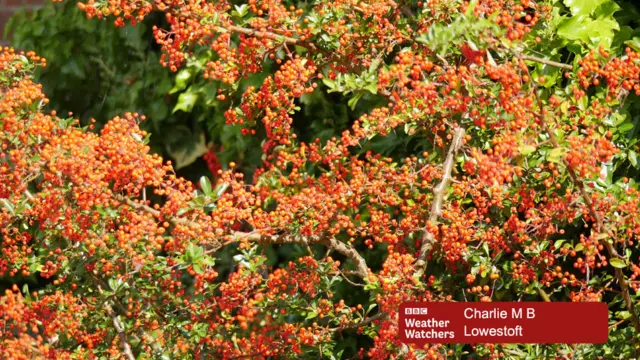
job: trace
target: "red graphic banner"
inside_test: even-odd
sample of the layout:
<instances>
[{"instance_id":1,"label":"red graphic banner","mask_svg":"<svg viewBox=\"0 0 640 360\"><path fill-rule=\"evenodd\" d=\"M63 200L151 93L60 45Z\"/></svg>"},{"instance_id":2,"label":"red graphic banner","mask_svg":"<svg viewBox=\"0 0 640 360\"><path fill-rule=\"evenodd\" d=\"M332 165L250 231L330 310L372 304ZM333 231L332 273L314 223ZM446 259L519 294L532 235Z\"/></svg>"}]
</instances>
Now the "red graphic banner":
<instances>
[{"instance_id":1,"label":"red graphic banner","mask_svg":"<svg viewBox=\"0 0 640 360\"><path fill-rule=\"evenodd\" d=\"M565 302L505 302L487 303L465 302L406 302L400 306L399 325L400 338L403 342L421 345L432 343L493 343L497 344L518 343L569 343L590 343L595 344L607 342L608 336L608 309L606 303L586 302L581 303Z\"/></svg>"}]
</instances>

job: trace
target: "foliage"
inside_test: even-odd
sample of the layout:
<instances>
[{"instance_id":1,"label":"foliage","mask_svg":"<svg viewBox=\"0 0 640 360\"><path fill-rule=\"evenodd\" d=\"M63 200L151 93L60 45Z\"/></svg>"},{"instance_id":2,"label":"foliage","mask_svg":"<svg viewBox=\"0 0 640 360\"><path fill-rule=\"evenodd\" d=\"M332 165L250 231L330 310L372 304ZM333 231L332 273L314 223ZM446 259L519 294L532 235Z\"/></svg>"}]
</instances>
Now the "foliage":
<instances>
[{"instance_id":1,"label":"foliage","mask_svg":"<svg viewBox=\"0 0 640 360\"><path fill-rule=\"evenodd\" d=\"M49 101L33 77L36 66L52 66L34 53L20 54L5 48L0 54L0 201L0 270L11 276L36 274L53 282L36 292L16 287L0 298L0 351L12 358L310 358L440 358L470 355L486 358L522 357L637 358L640 324L638 319L639 195L637 186L640 61L635 20L620 11L634 6L609 0L519 1L435 1L401 4L384 0L365 2L323 2L298 7L276 1L237 4L184 0L168 2L127 1L78 3L89 18L110 19L119 27L138 24L154 9L165 13L168 27L154 26L152 32L162 51L159 61L175 74L176 112L215 115L214 133L234 128L259 164L248 174L238 171L235 161L195 183L176 175L172 163L151 152L149 132L140 128L147 116L135 112L113 117L101 127L43 112ZM605 301L610 308L610 339L605 345L436 345L423 349L402 345L397 339L397 308L402 301ZM314 107L342 100L344 107L326 111L337 118L314 137L318 121L304 122L305 116L316 116ZM288 261L273 263L272 246L297 250ZM341 340L353 332L371 339L358 345ZM347 110L361 115L351 123L344 120Z\"/></svg>"},{"instance_id":2,"label":"foliage","mask_svg":"<svg viewBox=\"0 0 640 360\"><path fill-rule=\"evenodd\" d=\"M51 3L32 13L18 12L11 19L6 28L13 33L12 44L16 47L35 51L49 60L49 66L38 72L38 81L42 83L55 109L62 114L72 112L86 124L94 117L99 125L104 123L114 116L129 111L137 111L148 116L150 125L166 121L171 108L164 98L174 84L171 75L160 66L158 49L149 38L152 34L146 23L117 29L108 21L88 21L74 3Z\"/></svg>"},{"instance_id":3,"label":"foliage","mask_svg":"<svg viewBox=\"0 0 640 360\"><path fill-rule=\"evenodd\" d=\"M194 180L211 168L213 175L232 160L237 162L237 168L249 176L261 163L260 152L246 151L260 145L259 139L243 137L239 126L225 126L223 113L228 104L216 98L217 85L196 76L212 52L200 48L178 73L172 74L159 65L160 49L152 39L151 28L156 25L161 26L166 24L160 12L152 13L136 26L114 27L110 20L92 21L87 19L74 2L59 3L51 2L35 12L18 12L11 19L6 30L12 33L12 45L17 48L32 50L49 60L49 66L36 72L36 78L43 86L50 99L52 108L64 115L71 111L85 125L95 118L98 130L113 116L129 111L145 114L149 120L140 126L153 135L150 140L151 151L173 159L176 169L190 168L181 172ZM301 105L304 115L297 124L297 132L304 133L310 130L324 140L338 134L337 130L343 129L354 115L329 99L321 92L302 98ZM267 67L237 86L243 89L250 85L258 86L267 75L274 72ZM208 163L195 161L204 155ZM233 101L240 101L240 91Z\"/></svg>"}]
</instances>

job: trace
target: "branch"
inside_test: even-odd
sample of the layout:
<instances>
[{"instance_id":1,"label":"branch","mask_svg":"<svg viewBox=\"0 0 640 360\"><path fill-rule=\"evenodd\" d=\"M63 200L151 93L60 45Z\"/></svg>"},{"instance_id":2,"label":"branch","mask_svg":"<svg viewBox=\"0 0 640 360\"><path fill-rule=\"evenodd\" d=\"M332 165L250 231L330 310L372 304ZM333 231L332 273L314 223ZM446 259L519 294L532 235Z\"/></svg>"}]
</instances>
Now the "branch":
<instances>
[{"instance_id":1,"label":"branch","mask_svg":"<svg viewBox=\"0 0 640 360\"><path fill-rule=\"evenodd\" d=\"M128 360L135 360L135 357L132 352L130 344L128 342L124 327L112 307L110 299L105 299L103 305L104 309L112 320L115 329L119 336L123 353ZM99 294L102 295L103 291L98 279L91 273L89 273L90 278L92 279L97 288Z\"/></svg>"},{"instance_id":2,"label":"branch","mask_svg":"<svg viewBox=\"0 0 640 360\"><path fill-rule=\"evenodd\" d=\"M107 313L111 318L114 326L119 336L123 350L123 353L128 360L135 360L135 357L132 352L126 336L124 328L122 324L113 310L109 302L110 301L104 301L103 307Z\"/></svg>"},{"instance_id":3,"label":"branch","mask_svg":"<svg viewBox=\"0 0 640 360\"><path fill-rule=\"evenodd\" d=\"M295 38L277 34L272 32L262 31L250 28L246 28L238 26L231 25L226 27L218 26L213 29L219 32L224 32L229 31L243 34L260 38L266 38L274 40L282 40L282 42L293 45L299 45L303 42L300 40Z\"/></svg>"},{"instance_id":4,"label":"branch","mask_svg":"<svg viewBox=\"0 0 640 360\"><path fill-rule=\"evenodd\" d=\"M261 352L255 352L253 353L244 355L240 355L236 356L230 358L230 360L242 359L247 358L253 358L258 356L261 355Z\"/></svg>"},{"instance_id":5,"label":"branch","mask_svg":"<svg viewBox=\"0 0 640 360\"><path fill-rule=\"evenodd\" d=\"M100 278L95 274L89 271L89 276L97 288L99 293L102 294L102 287L108 287L104 280ZM160 356L163 354L163 350L158 343L150 341L150 345L153 351L156 356ZM145 337L147 338L154 339L140 327L138 327L135 329L139 337L140 342L143 343ZM115 315L117 321L117 317L111 305L111 300L106 300L104 305L109 307L104 309L108 311L107 312L112 318L112 320ZM122 311L122 313L126 313L127 311L123 304L116 298L114 296L113 302L116 307ZM123 328L121 324L119 328Z\"/></svg>"},{"instance_id":6,"label":"branch","mask_svg":"<svg viewBox=\"0 0 640 360\"><path fill-rule=\"evenodd\" d=\"M627 321L627 319L624 319L620 320L613 324L609 325L609 327L607 328L611 329L616 327Z\"/></svg>"},{"instance_id":7,"label":"branch","mask_svg":"<svg viewBox=\"0 0 640 360\"><path fill-rule=\"evenodd\" d=\"M353 286L362 287L366 286L363 284L357 283L350 280L345 273L338 268L339 269L337 269L339 273L345 281L346 281Z\"/></svg>"},{"instance_id":8,"label":"branch","mask_svg":"<svg viewBox=\"0 0 640 360\"><path fill-rule=\"evenodd\" d=\"M265 235L255 232L248 233L238 232L232 233L236 239L245 240L266 244L291 244L293 243L311 245L312 244L322 244L334 250L352 260L356 265L356 274L368 283L369 270L366 262L353 246L344 243L326 234L305 236L298 234L274 235Z\"/></svg>"},{"instance_id":9,"label":"branch","mask_svg":"<svg viewBox=\"0 0 640 360\"><path fill-rule=\"evenodd\" d=\"M560 68L569 70L573 70L573 66L568 64L562 63L541 58L534 56L522 54L520 54L516 56L523 60L531 61L540 63Z\"/></svg>"},{"instance_id":10,"label":"branch","mask_svg":"<svg viewBox=\"0 0 640 360\"><path fill-rule=\"evenodd\" d=\"M563 161L573 182L579 190L587 206L590 216L596 221L597 231L600 234L609 234L605 230L605 226L602 218L595 208L592 200L583 183L574 170L571 164L565 158ZM636 313L633 302L630 296L629 285L625 278L624 274L620 268L614 267L615 278L620 285L623 298L627 309L631 314L630 319L637 333L640 333L640 322ZM533 88L541 114L537 114L542 127L549 136L549 140L554 148L560 148L560 144L546 122L543 103L537 92L537 87L535 84ZM610 257L621 258L612 244L605 237L598 240L607 250Z\"/></svg>"},{"instance_id":11,"label":"branch","mask_svg":"<svg viewBox=\"0 0 640 360\"><path fill-rule=\"evenodd\" d=\"M443 174L440 183L433 189L434 197L432 203L428 223L435 223L441 214L441 209L445 191L451 178L451 174L457 153L462 146L465 130L463 127L459 127L454 130L454 134L443 167ZM416 269L414 277L419 278L423 275L426 265L426 259L433 246L436 237L427 228L423 236L419 255L415 265Z\"/></svg>"},{"instance_id":12,"label":"branch","mask_svg":"<svg viewBox=\"0 0 640 360\"><path fill-rule=\"evenodd\" d=\"M316 51L321 53L328 58L334 58L334 54L322 48L314 43L288 36L281 35L273 32L262 31L251 28L247 28L233 25L230 25L225 27L219 26L214 27L214 30L220 32L233 32L255 37L258 38L263 38L279 41L285 44L300 46L306 48L311 51Z\"/></svg>"},{"instance_id":13,"label":"branch","mask_svg":"<svg viewBox=\"0 0 640 360\"><path fill-rule=\"evenodd\" d=\"M276 33L266 31L262 31L251 28L247 28L233 25L230 25L225 27L219 26L214 27L214 30L221 32L227 32L227 31L244 34L250 36L258 38L265 38L278 41L281 41L285 44L301 46L314 51L318 51L326 55L330 55L329 52L317 46L316 44L292 37L288 36L281 35Z\"/></svg>"},{"instance_id":14,"label":"branch","mask_svg":"<svg viewBox=\"0 0 640 360\"><path fill-rule=\"evenodd\" d=\"M375 321L384 319L388 316L388 312L379 312L377 314L363 320L363 321L353 324L349 324L341 326L337 328L330 329L331 332L341 332L347 330L361 328L359 327L365 326Z\"/></svg>"},{"instance_id":15,"label":"branch","mask_svg":"<svg viewBox=\"0 0 640 360\"><path fill-rule=\"evenodd\" d=\"M123 355L129 360L135 360L135 357L132 352L130 344L128 342L124 327L117 316L113 309L111 305L110 300L106 299L105 300L102 306L112 320L115 329L120 339ZM102 295L103 291L101 286L96 283L98 292ZM95 283L96 279L90 274Z\"/></svg>"},{"instance_id":16,"label":"branch","mask_svg":"<svg viewBox=\"0 0 640 360\"><path fill-rule=\"evenodd\" d=\"M366 262L353 246L344 243L326 234L305 236L300 234L270 235L261 234L255 231L250 233L240 232L233 232L234 240L244 240L266 244L322 244L334 250L352 260L356 265L356 271L359 276L366 281L368 281L369 271ZM121 195L115 195L115 198L119 201L126 204L135 209L147 212L158 218L163 218L161 212L152 208L147 205L137 202ZM184 218L168 216L164 218L173 225L184 225L195 224ZM209 251L214 252L222 247L222 242L216 241Z\"/></svg>"},{"instance_id":17,"label":"branch","mask_svg":"<svg viewBox=\"0 0 640 360\"><path fill-rule=\"evenodd\" d=\"M551 302L551 300L547 293L541 288L538 289L539 294L544 301L547 302Z\"/></svg>"}]
</instances>

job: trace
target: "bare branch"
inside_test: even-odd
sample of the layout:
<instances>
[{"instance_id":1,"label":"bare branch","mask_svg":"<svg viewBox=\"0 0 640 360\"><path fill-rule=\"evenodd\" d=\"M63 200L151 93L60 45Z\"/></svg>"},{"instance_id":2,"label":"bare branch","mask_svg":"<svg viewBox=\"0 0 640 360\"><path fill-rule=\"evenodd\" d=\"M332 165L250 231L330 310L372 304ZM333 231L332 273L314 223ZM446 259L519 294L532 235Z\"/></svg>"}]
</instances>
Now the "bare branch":
<instances>
[{"instance_id":1,"label":"bare branch","mask_svg":"<svg viewBox=\"0 0 640 360\"><path fill-rule=\"evenodd\" d=\"M107 313L111 318L115 329L119 336L122 348L123 348L123 353L127 359L131 360L135 360L135 357L132 352L126 336L124 328L122 324L113 310L109 302L110 301L105 301L103 307Z\"/></svg>"},{"instance_id":2,"label":"bare branch","mask_svg":"<svg viewBox=\"0 0 640 360\"><path fill-rule=\"evenodd\" d=\"M106 311L108 316L112 319L112 322L121 342L122 352L125 357L129 360L135 360L135 357L132 352L131 347L128 341L123 324L120 321L118 317L114 311L109 300L106 300L103 305L104 310ZM98 288L99 292L102 293L102 289L99 285Z\"/></svg>"},{"instance_id":3,"label":"bare branch","mask_svg":"<svg viewBox=\"0 0 640 360\"><path fill-rule=\"evenodd\" d=\"M432 223L436 222L441 214L442 210L442 202L448 185L451 180L451 174L457 153L462 146L465 133L464 127L459 127L454 130L454 134L443 166L443 174L440 182L433 190L434 195L428 221ZM416 269L414 277L420 278L424 273L426 265L426 259L433 246L436 237L427 228L422 238L419 256L415 264Z\"/></svg>"},{"instance_id":4,"label":"bare branch","mask_svg":"<svg viewBox=\"0 0 640 360\"><path fill-rule=\"evenodd\" d=\"M362 287L366 286L363 284L357 283L350 280L344 272L342 272L339 268L337 269L339 273L345 281L346 281L353 286Z\"/></svg>"}]
</instances>

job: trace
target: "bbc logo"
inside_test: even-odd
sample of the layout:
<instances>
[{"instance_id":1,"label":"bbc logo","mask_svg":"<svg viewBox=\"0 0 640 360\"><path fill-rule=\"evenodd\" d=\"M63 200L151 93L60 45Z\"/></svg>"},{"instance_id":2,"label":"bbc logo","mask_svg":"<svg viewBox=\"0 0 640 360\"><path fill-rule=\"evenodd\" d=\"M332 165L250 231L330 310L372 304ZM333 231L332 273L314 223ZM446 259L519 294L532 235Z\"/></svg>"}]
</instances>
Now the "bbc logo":
<instances>
[{"instance_id":1,"label":"bbc logo","mask_svg":"<svg viewBox=\"0 0 640 360\"><path fill-rule=\"evenodd\" d=\"M407 307L404 312L406 316L407 315L427 315L428 313L428 308L413 308Z\"/></svg>"}]
</instances>

